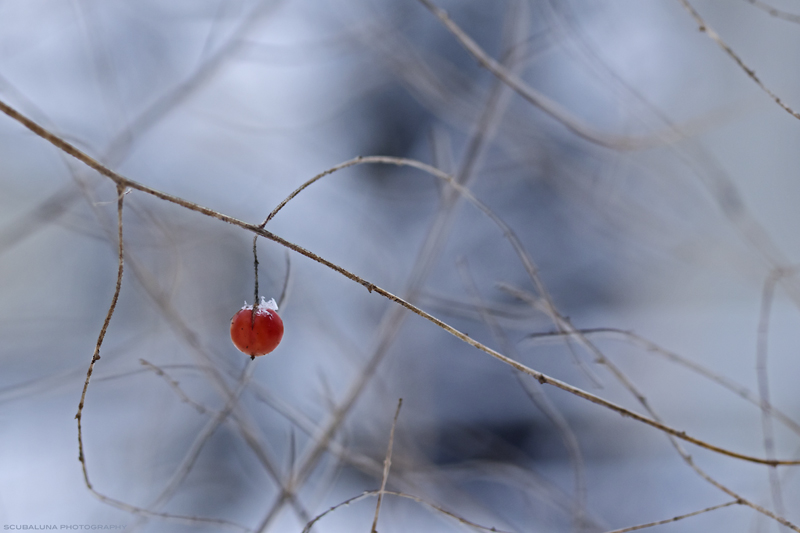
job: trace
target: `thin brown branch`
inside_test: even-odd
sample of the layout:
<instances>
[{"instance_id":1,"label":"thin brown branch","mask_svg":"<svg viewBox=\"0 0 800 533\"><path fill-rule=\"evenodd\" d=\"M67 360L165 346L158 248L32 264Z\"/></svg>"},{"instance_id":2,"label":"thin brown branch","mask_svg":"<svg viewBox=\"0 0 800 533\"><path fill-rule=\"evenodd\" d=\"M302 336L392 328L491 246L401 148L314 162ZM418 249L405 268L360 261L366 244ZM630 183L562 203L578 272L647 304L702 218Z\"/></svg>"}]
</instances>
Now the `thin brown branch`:
<instances>
[{"instance_id":1,"label":"thin brown branch","mask_svg":"<svg viewBox=\"0 0 800 533\"><path fill-rule=\"evenodd\" d=\"M375 513L371 529L371 533L377 533L377 524L379 517L380 510L388 479L391 466L395 430L402 403L402 398L400 398L397 407L393 420L390 432L389 442L385 459L384 464L381 486L378 495Z\"/></svg>"},{"instance_id":2,"label":"thin brown branch","mask_svg":"<svg viewBox=\"0 0 800 533\"><path fill-rule=\"evenodd\" d=\"M96 363L100 358L100 349L118 301L122 283L124 262L123 225L122 217L125 192L124 184L117 183L116 191L118 196L117 202L118 248L118 266L116 284L111 303L96 343L93 355L88 369L76 416L78 427L79 458L86 486L91 493L101 501L119 509L142 516L159 518L171 521L190 524L205 523L247 531L247 527L226 520L186 516L155 512L136 506L131 505L105 495L97 491L90 482L83 443L82 422L83 409L90 380Z\"/></svg>"},{"instance_id":3,"label":"thin brown branch","mask_svg":"<svg viewBox=\"0 0 800 533\"><path fill-rule=\"evenodd\" d=\"M698 26L700 31L707 35L730 57L734 60L737 64L756 84L763 91L778 105L795 118L800 119L800 113L795 111L783 102L781 98L764 85L760 78L756 75L755 71L746 65L746 64L720 36L714 29L710 27L689 2L688 0L678 0L694 19Z\"/></svg>"},{"instance_id":4,"label":"thin brown branch","mask_svg":"<svg viewBox=\"0 0 800 533\"><path fill-rule=\"evenodd\" d=\"M626 388L632 392L637 399L653 417L651 421L658 424L662 424L655 416L645 397L635 389L632 384L616 366L611 364L598 348L588 340L584 334L569 324L571 334L582 340L597 356L601 358L600 361L611 369L616 377ZM535 306L540 304L538 299L530 294L507 285L501 284L501 288L521 299L530 303ZM687 438L684 432L675 433L672 431L664 431L668 434L683 440L696 444L694 437ZM758 458L760 460L754 462L775 466L779 464L770 459ZM712 449L702 445L700 446L708 449ZM737 494L736 498L741 499ZM629 414L622 416L632 416Z\"/></svg>"},{"instance_id":5,"label":"thin brown branch","mask_svg":"<svg viewBox=\"0 0 800 533\"><path fill-rule=\"evenodd\" d=\"M738 500L734 500L726 503L710 507L690 513L673 517L668 519L619 529L607 532L608 533L626 533L660 525L676 522L688 518L716 510L736 505L741 505L742 501Z\"/></svg>"},{"instance_id":6,"label":"thin brown branch","mask_svg":"<svg viewBox=\"0 0 800 533\"><path fill-rule=\"evenodd\" d=\"M742 504L751 508L762 514L795 531L800 533L800 528L785 518L741 496L709 475L696 464L693 459L673 435L668 435L670 442L684 461L697 475L716 488ZM611 368L616 378L631 392L654 419L660 421L659 417L648 403L645 397L641 395L623 373L605 357L596 347L596 353L602 362ZM536 306L536 298L521 291L514 291L524 300ZM573 329L573 333L580 339L585 339L585 335ZM584 340L591 346L588 340Z\"/></svg>"},{"instance_id":7,"label":"thin brown branch","mask_svg":"<svg viewBox=\"0 0 800 533\"><path fill-rule=\"evenodd\" d=\"M362 161L363 157L359 156L355 158L330 168L306 181L282 201L271 211L267 217L258 227L263 229L267 224L283 207L305 189L314 183L326 176L343 169L357 165Z\"/></svg>"},{"instance_id":8,"label":"thin brown branch","mask_svg":"<svg viewBox=\"0 0 800 533\"><path fill-rule=\"evenodd\" d=\"M253 244L254 274L254 288L253 307L253 311L251 314L251 328L255 328L255 320L256 314L255 309L259 304L259 284L258 277L259 263L257 253L257 243L258 235L254 235L253 240ZM251 357L254 359L255 355Z\"/></svg>"},{"instance_id":9,"label":"thin brown branch","mask_svg":"<svg viewBox=\"0 0 800 533\"><path fill-rule=\"evenodd\" d=\"M116 190L118 197L117 203L118 247L118 265L115 290L98 338L87 372L75 419L77 420L78 428L79 457L86 486L94 493L98 494L93 490L88 474L84 451L82 435L82 415L89 383L96 363L100 358L100 350L120 294L122 283L124 259L123 230L123 220L124 186L117 184Z\"/></svg>"},{"instance_id":10,"label":"thin brown branch","mask_svg":"<svg viewBox=\"0 0 800 533\"><path fill-rule=\"evenodd\" d=\"M493 527L489 527L481 525L466 519L439 506L428 502L416 496L400 492L390 491L384 491L384 494L412 500L448 517L453 519L464 525L484 531L499 533L510 533ZM341 502L325 511L306 524L302 533L308 533L316 522L337 509L347 506L370 497L378 495L381 491L366 491L358 495Z\"/></svg>"},{"instance_id":11,"label":"thin brown branch","mask_svg":"<svg viewBox=\"0 0 800 533\"><path fill-rule=\"evenodd\" d=\"M307 533L310 531L314 524L323 518L328 514L335 511L340 508L357 502L376 494L379 491L366 491L359 495L349 498L330 508L315 517L306 524L302 532L303 533Z\"/></svg>"},{"instance_id":12,"label":"thin brown branch","mask_svg":"<svg viewBox=\"0 0 800 533\"><path fill-rule=\"evenodd\" d=\"M237 226L269 239L333 270L353 281L418 315L463 341L514 368L532 376L543 384L550 384L569 393L660 430L673 436L714 452L745 461L773 466L782 465L800 465L800 460L771 460L739 453L708 443L662 423L637 413L579 388L530 368L486 346L405 300L326 259L273 233L254 225L152 188L118 174L0 101L0 111L21 123L35 133L115 182L124 192L124 187L129 187L211 217ZM445 180L475 205L483 206L467 189L455 182L454 178L429 165L415 160L383 156L361 157L360 163L379 163L413 167ZM486 213L503 228L509 228L487 208ZM504 232L513 243L514 235ZM536 269L532 264L525 267Z\"/></svg>"},{"instance_id":13,"label":"thin brown branch","mask_svg":"<svg viewBox=\"0 0 800 533\"><path fill-rule=\"evenodd\" d=\"M662 357L669 361L677 364L719 385L759 408L768 408L775 418L796 434L800 436L800 425L785 413L769 403L765 404L757 395L745 387L707 368L693 360L668 350L633 332L615 328L592 328L576 330L581 334L588 337L603 336L614 338L640 346L646 351ZM530 334L527 338L529 342L546 342L567 335L573 336L574 333L554 332Z\"/></svg>"},{"instance_id":14,"label":"thin brown branch","mask_svg":"<svg viewBox=\"0 0 800 533\"><path fill-rule=\"evenodd\" d=\"M169 522L193 526L202 525L212 525L228 529L232 529L247 532L251 532L249 527L228 520L202 517L155 512L125 503L97 492L93 489L90 489L93 495L106 504L131 514L149 518L155 518Z\"/></svg>"}]
</instances>

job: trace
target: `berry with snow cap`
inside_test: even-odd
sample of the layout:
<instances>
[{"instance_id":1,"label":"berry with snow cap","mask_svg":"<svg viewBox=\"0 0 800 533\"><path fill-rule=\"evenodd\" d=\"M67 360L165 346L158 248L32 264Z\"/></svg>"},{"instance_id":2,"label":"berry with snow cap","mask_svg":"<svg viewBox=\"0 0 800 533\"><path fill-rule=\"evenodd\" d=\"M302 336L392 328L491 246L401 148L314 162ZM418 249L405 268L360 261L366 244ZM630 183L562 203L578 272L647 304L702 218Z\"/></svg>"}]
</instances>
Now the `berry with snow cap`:
<instances>
[{"instance_id":1,"label":"berry with snow cap","mask_svg":"<svg viewBox=\"0 0 800 533\"><path fill-rule=\"evenodd\" d=\"M253 307L246 304L232 317L230 331L233 344L242 352L254 358L272 352L279 344L283 336L284 328L282 320L277 313L278 307L274 299L267 300L261 296L261 300L254 313Z\"/></svg>"}]
</instances>

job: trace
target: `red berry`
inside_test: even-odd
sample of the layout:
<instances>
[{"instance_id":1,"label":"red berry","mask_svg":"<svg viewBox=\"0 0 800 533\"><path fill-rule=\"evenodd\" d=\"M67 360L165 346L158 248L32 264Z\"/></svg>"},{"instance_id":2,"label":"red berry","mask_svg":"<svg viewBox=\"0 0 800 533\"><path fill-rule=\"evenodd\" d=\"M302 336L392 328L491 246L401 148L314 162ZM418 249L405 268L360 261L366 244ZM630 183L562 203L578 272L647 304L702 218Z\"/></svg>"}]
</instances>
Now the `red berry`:
<instances>
[{"instance_id":1,"label":"red berry","mask_svg":"<svg viewBox=\"0 0 800 533\"><path fill-rule=\"evenodd\" d=\"M253 306L248 306L245 301L245 306L234 315L231 321L231 339L238 350L253 357L264 355L273 351L279 344L283 336L284 328L282 320L277 313L277 306L273 300L266 302L262 296L261 303L255 308L255 317L253 321Z\"/></svg>"}]
</instances>

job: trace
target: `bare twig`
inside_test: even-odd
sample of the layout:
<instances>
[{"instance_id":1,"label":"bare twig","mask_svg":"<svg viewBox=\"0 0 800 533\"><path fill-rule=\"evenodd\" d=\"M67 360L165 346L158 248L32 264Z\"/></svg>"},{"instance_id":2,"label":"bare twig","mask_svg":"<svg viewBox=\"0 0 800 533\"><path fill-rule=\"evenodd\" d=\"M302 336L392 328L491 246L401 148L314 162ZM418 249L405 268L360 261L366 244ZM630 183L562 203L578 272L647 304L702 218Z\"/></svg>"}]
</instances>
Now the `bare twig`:
<instances>
[{"instance_id":1,"label":"bare twig","mask_svg":"<svg viewBox=\"0 0 800 533\"><path fill-rule=\"evenodd\" d=\"M800 528L785 518L745 498L713 478L697 465L675 436L668 434L670 442L687 465L703 479L732 498L766 516L795 531L800 533ZM609 367L617 379L636 397L639 402L654 419L660 422L660 418L651 407L644 396L638 391L622 372L605 357L598 349L594 348L601 362ZM537 305L537 299L521 290L512 291L525 301L529 301L533 305ZM572 329L576 335L590 346L592 346L578 330Z\"/></svg>"},{"instance_id":2,"label":"bare twig","mask_svg":"<svg viewBox=\"0 0 800 533\"><path fill-rule=\"evenodd\" d=\"M381 487L378 493L377 501L374 519L372 524L371 533L377 533L377 529L376 529L383 497L388 479L391 465L394 436L397 421L402 405L402 397L398 402L397 408L394 416L390 432L389 442L384 462L384 466Z\"/></svg>"},{"instance_id":3,"label":"bare twig","mask_svg":"<svg viewBox=\"0 0 800 533\"><path fill-rule=\"evenodd\" d=\"M390 491L384 491L384 494L412 500L425 506L437 512L445 515L461 523L470 527L485 531L497 533L510 533L493 527L486 527L466 519L441 507L426 501L416 496L400 492ZM361 494L348 499L330 508L322 513L306 524L302 533L308 533L315 523L330 513L338 509L379 494L381 492L376 490L374 491L366 491Z\"/></svg>"},{"instance_id":4,"label":"bare twig","mask_svg":"<svg viewBox=\"0 0 800 533\"><path fill-rule=\"evenodd\" d=\"M233 528L247 531L248 528L226 520L186 516L163 513L153 512L143 508L131 505L105 495L94 489L89 477L83 443L82 422L83 410L89 383L96 363L100 358L100 349L118 301L122 283L124 260L123 229L122 216L125 193L125 186L118 183L116 189L118 197L117 203L118 245L118 264L116 285L111 303L96 343L93 355L88 369L76 416L78 427L79 459L87 488L96 498L105 503L130 513L150 517L156 517L170 521L190 524L207 523L229 528Z\"/></svg>"},{"instance_id":5,"label":"bare twig","mask_svg":"<svg viewBox=\"0 0 800 533\"><path fill-rule=\"evenodd\" d=\"M674 522L716 510L736 505L740 505L743 503L739 500L734 500L726 503L710 507L690 513L673 517L669 519L618 529L606 533L626 533L647 528Z\"/></svg>"},{"instance_id":6,"label":"bare twig","mask_svg":"<svg viewBox=\"0 0 800 533\"><path fill-rule=\"evenodd\" d=\"M466 343L519 370L536 378L540 383L552 385L565 391L703 448L724 455L746 461L774 466L779 465L800 465L800 460L773 460L741 454L706 442L648 417L641 415L579 388L530 368L478 342L416 306L334 263L310 251L260 227L149 187L114 172L62 139L54 135L0 100L0 111L19 122L38 135L112 180L119 186L132 188L200 213L237 226L267 238L331 269L374 292L426 319ZM446 181L472 203L478 206L503 229L506 236L513 243L516 237L508 231L508 226L476 199L467 189L456 183L452 177L435 168L415 160L383 156L361 157L360 162L379 163L414 167ZM535 269L534 265L525 265L529 269ZM569 330L575 328L568 323Z\"/></svg>"},{"instance_id":7,"label":"bare twig","mask_svg":"<svg viewBox=\"0 0 800 533\"><path fill-rule=\"evenodd\" d=\"M688 0L678 0L691 15L699 26L699 30L709 36L728 56L732 58L743 71L778 105L795 118L800 119L800 113L795 111L783 102L781 98L764 85L760 78L756 75L755 71L746 65L739 55L735 53L731 47L724 41L714 29L707 25L705 21L689 2Z\"/></svg>"},{"instance_id":8,"label":"bare twig","mask_svg":"<svg viewBox=\"0 0 800 533\"><path fill-rule=\"evenodd\" d=\"M258 235L254 235L253 240L254 275L254 288L253 307L253 311L251 314L251 328L255 327L256 308L259 304L259 284L258 277L259 263L257 253L257 241ZM250 358L254 360L255 355Z\"/></svg>"},{"instance_id":9,"label":"bare twig","mask_svg":"<svg viewBox=\"0 0 800 533\"><path fill-rule=\"evenodd\" d=\"M117 184L116 190L118 197L117 203L118 245L118 266L115 290L106 317L102 326L86 376L77 412L75 416L78 426L79 460L81 464L86 486L97 495L89 479L84 452L82 433L82 416L86 395L95 364L100 358L100 349L120 294L122 284L124 257L123 232L123 221L124 185Z\"/></svg>"},{"instance_id":10,"label":"bare twig","mask_svg":"<svg viewBox=\"0 0 800 533\"><path fill-rule=\"evenodd\" d=\"M800 425L785 413L769 403L765 403L754 393L745 387L707 368L693 360L668 350L633 332L614 328L592 328L578 330L579 333L587 337L606 336L610 338L616 338L639 346L648 352L658 355L691 371L715 383L737 395L757 407L769 409L775 418L796 434L800 436ZM528 342L552 342L552 339L559 338L565 335L573 336L573 333L551 332L527 335Z\"/></svg>"}]
</instances>

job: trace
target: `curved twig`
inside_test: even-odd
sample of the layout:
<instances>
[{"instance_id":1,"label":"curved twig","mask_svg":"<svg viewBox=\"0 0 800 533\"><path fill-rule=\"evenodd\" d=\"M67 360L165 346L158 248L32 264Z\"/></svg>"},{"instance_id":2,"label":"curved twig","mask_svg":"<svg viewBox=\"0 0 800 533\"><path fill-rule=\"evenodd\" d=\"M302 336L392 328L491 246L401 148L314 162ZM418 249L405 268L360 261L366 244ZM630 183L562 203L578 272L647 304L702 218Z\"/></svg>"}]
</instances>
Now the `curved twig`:
<instances>
[{"instance_id":1,"label":"curved twig","mask_svg":"<svg viewBox=\"0 0 800 533\"><path fill-rule=\"evenodd\" d=\"M122 283L124 260L123 229L123 220L122 216L125 187L118 183L116 189L118 197L117 201L118 243L118 265L115 290L107 313L95 346L94 352L89 365L75 418L78 426L79 460L81 464L85 483L90 490L96 495L100 494L95 492L89 479L85 458L82 436L82 417L84 405L89 383L96 363L100 358L100 349L105 337L106 332L118 301Z\"/></svg>"},{"instance_id":2,"label":"curved twig","mask_svg":"<svg viewBox=\"0 0 800 533\"><path fill-rule=\"evenodd\" d=\"M480 530L498 533L509 533L493 527L486 527L459 516L441 507L428 502L416 496L400 492L388 491L384 491L383 494L390 495L411 500L424 505L461 523ZM373 491L366 491L361 494L350 498L328 509L307 523L302 532L303 533L308 533L315 523L330 513L340 508L357 502L372 496L377 496L380 492L378 489Z\"/></svg>"}]
</instances>

